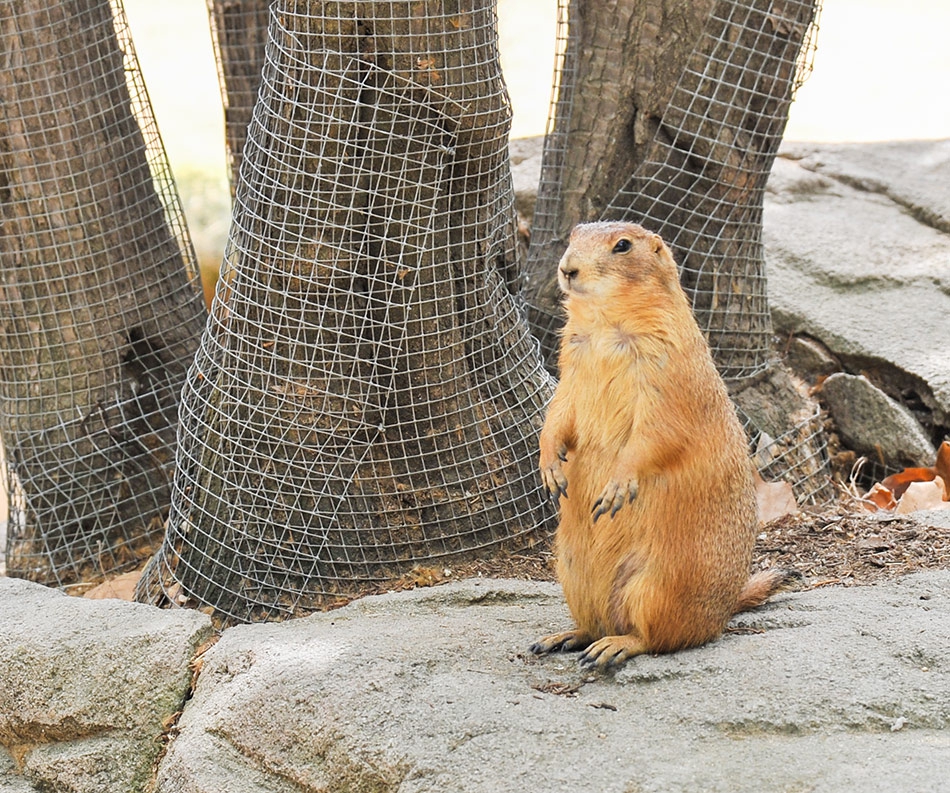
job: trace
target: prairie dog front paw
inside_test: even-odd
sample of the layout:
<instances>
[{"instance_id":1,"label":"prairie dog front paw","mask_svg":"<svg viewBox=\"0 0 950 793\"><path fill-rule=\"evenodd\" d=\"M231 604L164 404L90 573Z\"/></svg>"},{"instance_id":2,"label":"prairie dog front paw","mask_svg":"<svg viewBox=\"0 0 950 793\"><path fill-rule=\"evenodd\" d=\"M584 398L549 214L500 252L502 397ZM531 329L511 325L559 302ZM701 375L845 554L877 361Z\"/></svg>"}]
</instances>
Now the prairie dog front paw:
<instances>
[{"instance_id":1,"label":"prairie dog front paw","mask_svg":"<svg viewBox=\"0 0 950 793\"><path fill-rule=\"evenodd\" d=\"M561 444L554 453L545 454L542 450L540 465L542 481L549 493L557 499L567 495L567 479L563 471L561 463L566 461L567 451L566 445Z\"/></svg>"},{"instance_id":2,"label":"prairie dog front paw","mask_svg":"<svg viewBox=\"0 0 950 793\"><path fill-rule=\"evenodd\" d=\"M545 489L553 496L558 499L562 496L567 496L567 479L560 464L567 461L567 444L556 445L552 444L543 444L541 448L541 459L539 464L541 469L541 480L544 484Z\"/></svg>"},{"instance_id":3,"label":"prairie dog front paw","mask_svg":"<svg viewBox=\"0 0 950 793\"><path fill-rule=\"evenodd\" d=\"M611 519L627 503L631 503L636 499L638 492L638 482L634 477L624 482L613 481L609 482L593 505L592 511L594 523L601 516L609 512Z\"/></svg>"}]
</instances>

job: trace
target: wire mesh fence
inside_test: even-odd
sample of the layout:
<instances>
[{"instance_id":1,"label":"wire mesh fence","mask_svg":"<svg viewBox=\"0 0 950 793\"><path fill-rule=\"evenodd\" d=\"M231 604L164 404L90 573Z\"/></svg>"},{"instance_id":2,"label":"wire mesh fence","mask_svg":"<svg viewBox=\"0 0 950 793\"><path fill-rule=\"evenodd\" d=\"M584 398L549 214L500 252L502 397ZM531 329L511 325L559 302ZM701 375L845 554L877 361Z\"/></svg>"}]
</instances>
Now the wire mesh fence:
<instances>
[{"instance_id":1,"label":"wire mesh fence","mask_svg":"<svg viewBox=\"0 0 950 793\"><path fill-rule=\"evenodd\" d=\"M636 52L644 76L634 87L610 85L605 91L615 102L630 97L641 106L617 116L630 126L612 129L618 145L638 153L631 173L608 173L597 186L607 195L584 191L568 173L580 161L590 161L590 86L589 63L623 59L617 40L599 35L604 21L574 0L560 0L554 87L529 256L529 316L549 366L554 367L562 314L551 294L554 285L548 273L563 250L571 212L593 211L596 216L575 219L630 220L660 234L675 253L684 287L723 377L731 384L752 381L772 366L775 358L762 243L762 213L767 179L785 128L790 101L812 68L820 6L817 0L708 0L692 6L698 35L690 40L688 28L664 39L658 21L660 3L643 3L645 19L632 13L628 20L649 42L654 58ZM795 482L799 497L808 501L828 495L825 447L810 410L808 416L767 444L771 450L764 471ZM753 445L770 435L745 417ZM672 76L662 68L683 62ZM668 99L662 81L669 81Z\"/></svg>"},{"instance_id":2,"label":"wire mesh fence","mask_svg":"<svg viewBox=\"0 0 950 793\"><path fill-rule=\"evenodd\" d=\"M440 13L417 2L325 3L280 0L272 7L261 87L249 127L224 265L210 320L184 391L178 465L166 540L142 577L139 599L210 605L227 620L273 619L359 592L360 587L404 574L414 566L526 546L551 527L554 511L536 477L536 441L552 386L519 306L520 272L507 146L510 113L495 46L494 2L483 0Z\"/></svg>"},{"instance_id":3,"label":"wire mesh fence","mask_svg":"<svg viewBox=\"0 0 950 793\"><path fill-rule=\"evenodd\" d=\"M205 320L192 249L137 62L120 0L52 3L38 0L19 0L0 9L0 285L0 412L10 512L6 553L8 574L59 585L91 579L136 563L153 551L160 538L170 496L178 394Z\"/></svg>"},{"instance_id":4,"label":"wire mesh fence","mask_svg":"<svg viewBox=\"0 0 950 793\"><path fill-rule=\"evenodd\" d=\"M440 12L414 2L332 3L278 0L264 25L263 2L209 0L237 192L222 278L194 364L184 374L205 320L191 247L134 55L120 0L52 5L26 0L0 22L5 61L0 69L0 251L4 276L2 422L11 510L7 557L9 572L52 583L70 583L135 564L153 552L171 501L167 532L139 587L141 600L210 605L230 620L268 619L323 605L421 565L529 545L550 528L554 511L535 476L536 440L552 384L526 324L508 161L509 107L496 53L494 5L488 0ZM653 224L681 254L683 277L726 375L738 379L760 371L768 320L760 258L761 193L791 94L809 65L815 28L806 3L784 3L765 14L756 3L717 2L647 157L602 213ZM798 436L820 445L813 416L776 439L748 425L761 465L811 494L815 458L799 453ZM551 239L566 163L558 126L550 125L533 237ZM562 0L555 107L562 116L573 112L575 53L569 44L569 4ZM763 83L763 71L793 85L785 94ZM173 464L178 395L184 381L177 459ZM784 40L781 58L761 35ZM698 181L684 165L707 162Z\"/></svg>"},{"instance_id":5,"label":"wire mesh fence","mask_svg":"<svg viewBox=\"0 0 950 793\"><path fill-rule=\"evenodd\" d=\"M264 60L270 0L206 0L225 119L225 138L232 197L238 181L242 156L253 108L258 92Z\"/></svg>"},{"instance_id":6,"label":"wire mesh fence","mask_svg":"<svg viewBox=\"0 0 950 793\"><path fill-rule=\"evenodd\" d=\"M753 461L760 476L766 481L784 481L790 484L797 501L804 504L814 504L830 500L834 494L830 478L828 463L828 442L821 410L817 408L814 413L794 421L791 429L774 439L740 411L740 417L750 441Z\"/></svg>"},{"instance_id":7,"label":"wire mesh fence","mask_svg":"<svg viewBox=\"0 0 950 793\"><path fill-rule=\"evenodd\" d=\"M604 218L647 218L680 254L681 279L725 378L751 377L765 369L774 356L762 241L762 220L765 186L787 122L789 104L811 63L817 7L814 0L789 1L782 4L731 0L715 4L701 37L680 78L664 115L662 133L657 134L643 163L609 202ZM703 162L698 172L691 162Z\"/></svg>"}]
</instances>

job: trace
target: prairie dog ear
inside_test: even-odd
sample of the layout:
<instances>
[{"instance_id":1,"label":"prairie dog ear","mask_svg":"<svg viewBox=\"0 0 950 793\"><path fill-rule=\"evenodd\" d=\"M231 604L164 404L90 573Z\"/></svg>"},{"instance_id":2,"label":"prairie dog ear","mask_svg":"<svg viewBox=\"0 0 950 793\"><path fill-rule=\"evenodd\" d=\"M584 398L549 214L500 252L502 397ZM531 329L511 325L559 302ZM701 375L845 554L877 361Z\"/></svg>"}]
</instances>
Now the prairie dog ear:
<instances>
[{"instance_id":1,"label":"prairie dog ear","mask_svg":"<svg viewBox=\"0 0 950 793\"><path fill-rule=\"evenodd\" d=\"M652 234L650 238L650 244L653 252L658 253L664 248L664 244L660 236L656 234Z\"/></svg>"}]
</instances>

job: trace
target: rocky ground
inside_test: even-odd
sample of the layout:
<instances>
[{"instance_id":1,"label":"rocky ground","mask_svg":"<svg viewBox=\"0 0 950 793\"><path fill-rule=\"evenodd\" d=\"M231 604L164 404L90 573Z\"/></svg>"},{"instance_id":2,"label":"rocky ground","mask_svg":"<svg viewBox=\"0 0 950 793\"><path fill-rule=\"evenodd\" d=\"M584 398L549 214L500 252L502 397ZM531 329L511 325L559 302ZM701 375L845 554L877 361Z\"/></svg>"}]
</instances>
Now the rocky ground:
<instances>
[{"instance_id":1,"label":"rocky ground","mask_svg":"<svg viewBox=\"0 0 950 793\"><path fill-rule=\"evenodd\" d=\"M887 791L943 792L950 773L950 572L934 570L868 586L828 586L778 596L770 605L736 618L723 638L704 647L665 656L640 656L610 674L591 674L578 666L574 653L537 657L526 650L532 639L570 624L558 586L548 582L478 578L364 598L332 612L280 623L233 627L209 641L210 619L191 610L165 611L130 603L72 598L28 582L0 578L0 689L12 697L0 717L0 790L13 792L145 790L161 793L255 793L489 791L591 789L616 793L681 790L699 793Z\"/></svg>"}]
</instances>

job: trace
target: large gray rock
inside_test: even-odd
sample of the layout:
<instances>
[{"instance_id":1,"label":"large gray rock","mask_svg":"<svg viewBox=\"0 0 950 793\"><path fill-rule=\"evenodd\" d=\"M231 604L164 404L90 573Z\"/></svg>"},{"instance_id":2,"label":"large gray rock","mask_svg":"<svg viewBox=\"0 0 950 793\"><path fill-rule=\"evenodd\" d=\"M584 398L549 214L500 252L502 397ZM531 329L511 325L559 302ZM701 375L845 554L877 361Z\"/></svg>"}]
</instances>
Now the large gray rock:
<instances>
[{"instance_id":1,"label":"large gray rock","mask_svg":"<svg viewBox=\"0 0 950 793\"><path fill-rule=\"evenodd\" d=\"M950 573L932 573L873 588L825 589L786 596L755 614L741 616L734 631L709 646L669 656L636 658L614 676L588 676L577 669L576 654L534 658L525 648L534 638L570 623L558 588L550 584L482 580L365 599L337 611L287 623L233 628L207 655L194 696L179 723L180 733L159 766L157 790L166 793L349 791L481 791L537 790L660 791L942 791L950 774Z\"/></svg>"},{"instance_id":2,"label":"large gray rock","mask_svg":"<svg viewBox=\"0 0 950 793\"><path fill-rule=\"evenodd\" d=\"M21 580L0 578L0 790L68 791L72 793L128 793L145 790L161 745L160 738L169 720L182 706L191 681L189 663L198 645L211 634L210 618L194 611L166 611L143 605L111 600L94 601L68 597L55 590Z\"/></svg>"},{"instance_id":3,"label":"large gray rock","mask_svg":"<svg viewBox=\"0 0 950 793\"><path fill-rule=\"evenodd\" d=\"M950 140L867 144L786 144L775 162L766 197L764 235L772 316L778 334L801 334L819 339L854 374L865 372L889 393L914 403L921 400L939 426L950 426L950 187Z\"/></svg>"},{"instance_id":4,"label":"large gray rock","mask_svg":"<svg viewBox=\"0 0 950 793\"><path fill-rule=\"evenodd\" d=\"M829 376L822 384L821 395L831 414L842 441L849 448L874 460L881 456L885 464L893 468L933 465L937 451L910 411L892 399L862 376L839 373Z\"/></svg>"}]
</instances>

